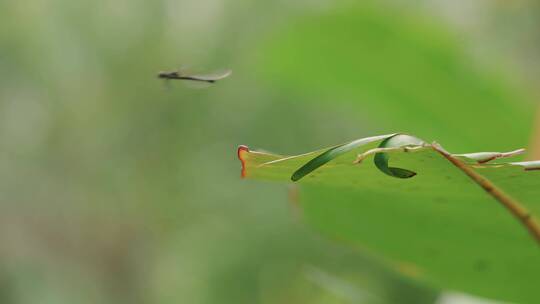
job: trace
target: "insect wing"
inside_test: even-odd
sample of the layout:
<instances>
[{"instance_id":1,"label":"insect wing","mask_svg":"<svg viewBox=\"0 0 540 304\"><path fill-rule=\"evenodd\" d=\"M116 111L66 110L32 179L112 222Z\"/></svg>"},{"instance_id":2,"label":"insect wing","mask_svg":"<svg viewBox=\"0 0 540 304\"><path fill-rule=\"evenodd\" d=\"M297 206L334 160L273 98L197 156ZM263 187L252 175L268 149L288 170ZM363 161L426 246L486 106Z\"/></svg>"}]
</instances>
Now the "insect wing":
<instances>
[{"instance_id":1,"label":"insect wing","mask_svg":"<svg viewBox=\"0 0 540 304\"><path fill-rule=\"evenodd\" d=\"M223 71L219 71L212 73L207 74L189 75L185 75L194 79L202 81L212 82L223 79L231 75L232 74L232 70L225 70Z\"/></svg>"}]
</instances>

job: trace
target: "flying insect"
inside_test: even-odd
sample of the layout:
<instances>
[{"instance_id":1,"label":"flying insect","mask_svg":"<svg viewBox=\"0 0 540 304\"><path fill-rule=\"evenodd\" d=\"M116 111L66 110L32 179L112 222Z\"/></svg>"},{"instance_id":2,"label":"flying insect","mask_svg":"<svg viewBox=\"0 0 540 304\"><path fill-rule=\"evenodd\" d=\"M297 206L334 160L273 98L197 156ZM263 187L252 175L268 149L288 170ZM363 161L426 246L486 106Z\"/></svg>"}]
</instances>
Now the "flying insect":
<instances>
[{"instance_id":1,"label":"flying insect","mask_svg":"<svg viewBox=\"0 0 540 304\"><path fill-rule=\"evenodd\" d=\"M210 83L214 83L219 80L223 79L231 75L233 73L230 69L215 73L209 74L190 74L183 71L180 69L176 71L168 72L164 71L158 73L158 78L169 80L183 80L205 82Z\"/></svg>"}]
</instances>

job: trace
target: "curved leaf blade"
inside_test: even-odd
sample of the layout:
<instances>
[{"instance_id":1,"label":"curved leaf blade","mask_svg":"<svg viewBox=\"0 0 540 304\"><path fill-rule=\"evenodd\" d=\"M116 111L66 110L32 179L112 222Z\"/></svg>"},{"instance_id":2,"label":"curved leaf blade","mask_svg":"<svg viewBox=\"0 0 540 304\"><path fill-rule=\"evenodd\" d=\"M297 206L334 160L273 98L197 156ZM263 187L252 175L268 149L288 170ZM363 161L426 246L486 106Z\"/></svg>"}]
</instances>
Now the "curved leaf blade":
<instances>
[{"instance_id":1,"label":"curved leaf blade","mask_svg":"<svg viewBox=\"0 0 540 304\"><path fill-rule=\"evenodd\" d=\"M384 173L393 177L400 178L410 178L415 176L416 172L411 171L407 169L397 168L389 166L389 158L387 153L382 152L380 153L376 153L374 157L374 162L376 166L380 170ZM378 148L384 149L391 148L405 148L412 147L410 148L425 146L425 142L415 137L409 135L401 134L397 134L382 141ZM408 148L403 151L407 152Z\"/></svg>"},{"instance_id":2,"label":"curved leaf blade","mask_svg":"<svg viewBox=\"0 0 540 304\"><path fill-rule=\"evenodd\" d=\"M326 151L308 162L292 174L291 179L293 181L297 181L323 165L336 158L352 150L365 145L369 143L375 142L383 140L383 142L395 136L393 133L389 135L384 135L365 138L360 139L344 144L331 148Z\"/></svg>"}]
</instances>

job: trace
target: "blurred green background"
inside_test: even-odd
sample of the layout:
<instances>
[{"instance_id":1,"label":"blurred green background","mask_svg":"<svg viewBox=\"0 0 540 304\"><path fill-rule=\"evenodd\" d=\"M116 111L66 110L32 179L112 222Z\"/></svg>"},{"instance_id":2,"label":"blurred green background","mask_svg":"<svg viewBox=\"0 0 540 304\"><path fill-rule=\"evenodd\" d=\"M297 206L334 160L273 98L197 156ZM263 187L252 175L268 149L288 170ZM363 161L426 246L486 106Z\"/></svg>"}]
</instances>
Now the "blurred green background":
<instances>
[{"instance_id":1,"label":"blurred green background","mask_svg":"<svg viewBox=\"0 0 540 304\"><path fill-rule=\"evenodd\" d=\"M287 187L241 180L235 149L240 143L288 154L300 153L357 138L391 132L408 132L429 140L437 140L454 153L481 150L507 150L527 146L534 136L535 89L540 79L540 7L536 1L378 1L357 3L349 1L269 1L215 0L191 1L129 1L7 0L0 3L0 303L467 303L461 297L411 279L407 269L395 270L381 264L378 258L337 240L328 240L304 225L300 208L289 202ZM184 83L164 83L154 77L159 70L175 70L181 64L202 72L231 67L234 75L210 87L196 88Z\"/></svg>"}]
</instances>

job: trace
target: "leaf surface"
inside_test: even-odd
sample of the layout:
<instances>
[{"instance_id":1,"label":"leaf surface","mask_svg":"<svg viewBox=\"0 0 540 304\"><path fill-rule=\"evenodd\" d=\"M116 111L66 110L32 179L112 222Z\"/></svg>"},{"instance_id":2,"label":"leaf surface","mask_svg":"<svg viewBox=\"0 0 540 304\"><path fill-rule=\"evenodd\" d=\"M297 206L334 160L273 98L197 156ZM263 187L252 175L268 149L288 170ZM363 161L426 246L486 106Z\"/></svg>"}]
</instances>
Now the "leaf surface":
<instances>
[{"instance_id":1,"label":"leaf surface","mask_svg":"<svg viewBox=\"0 0 540 304\"><path fill-rule=\"evenodd\" d=\"M247 178L277 181L296 180L300 186L299 195L307 220L326 234L352 243L367 251L381 256L403 273L421 279L441 288L458 290L489 298L522 303L529 303L540 296L537 286L537 275L540 271L540 249L522 223L467 175L447 159L437 147L411 136L390 134L361 139L329 148L296 156L283 156L252 151L245 147L239 148L239 157L243 164L243 175ZM451 155L495 187L513 198L534 217L540 213L540 173L537 162L503 162L504 158L519 154L514 151L509 153L487 152Z\"/></svg>"}]
</instances>

